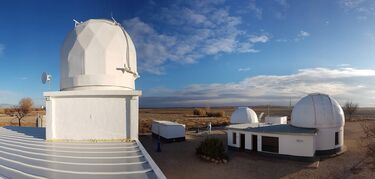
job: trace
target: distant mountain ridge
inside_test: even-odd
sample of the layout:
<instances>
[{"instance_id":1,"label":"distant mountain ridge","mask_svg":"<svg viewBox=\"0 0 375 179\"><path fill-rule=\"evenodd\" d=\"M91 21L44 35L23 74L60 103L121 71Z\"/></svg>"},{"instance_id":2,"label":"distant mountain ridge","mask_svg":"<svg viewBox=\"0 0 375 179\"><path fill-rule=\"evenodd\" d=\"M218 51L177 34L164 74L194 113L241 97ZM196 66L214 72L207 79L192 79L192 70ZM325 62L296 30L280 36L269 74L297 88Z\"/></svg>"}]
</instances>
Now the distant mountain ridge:
<instances>
[{"instance_id":1,"label":"distant mountain ridge","mask_svg":"<svg viewBox=\"0 0 375 179\"><path fill-rule=\"evenodd\" d=\"M15 106L11 104L7 104L3 103L4 104L0 104L0 108L8 108L13 106Z\"/></svg>"}]
</instances>

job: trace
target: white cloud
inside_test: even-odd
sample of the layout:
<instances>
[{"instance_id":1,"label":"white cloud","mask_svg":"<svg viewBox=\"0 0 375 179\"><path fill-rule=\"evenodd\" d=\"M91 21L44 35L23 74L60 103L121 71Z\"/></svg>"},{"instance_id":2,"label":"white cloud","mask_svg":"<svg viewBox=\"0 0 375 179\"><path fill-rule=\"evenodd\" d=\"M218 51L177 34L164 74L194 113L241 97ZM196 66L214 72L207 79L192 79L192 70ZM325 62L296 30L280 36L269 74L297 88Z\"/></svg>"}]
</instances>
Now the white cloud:
<instances>
[{"instance_id":1,"label":"white cloud","mask_svg":"<svg viewBox=\"0 0 375 179\"><path fill-rule=\"evenodd\" d=\"M375 8L375 1L371 0L341 0L340 3L341 5L347 13L353 13L356 17L358 20L362 21L367 20L370 16L374 16L375 14L374 10Z\"/></svg>"},{"instance_id":2,"label":"white cloud","mask_svg":"<svg viewBox=\"0 0 375 179\"><path fill-rule=\"evenodd\" d=\"M250 71L252 69L248 67L244 68L239 68L238 70L239 72Z\"/></svg>"},{"instance_id":3,"label":"white cloud","mask_svg":"<svg viewBox=\"0 0 375 179\"><path fill-rule=\"evenodd\" d=\"M270 37L266 35L262 35L256 36L257 35L252 35L249 40L250 40L251 43L265 43L269 41L270 39Z\"/></svg>"},{"instance_id":4,"label":"white cloud","mask_svg":"<svg viewBox=\"0 0 375 179\"><path fill-rule=\"evenodd\" d=\"M300 30L296 35L293 40L293 38L288 39L290 38L282 38L276 39L276 42L298 42L305 39L306 38L312 35L308 32L303 30Z\"/></svg>"},{"instance_id":5,"label":"white cloud","mask_svg":"<svg viewBox=\"0 0 375 179\"><path fill-rule=\"evenodd\" d=\"M274 10L274 16L278 19L285 19L287 15L287 10L288 10L290 6L288 2L286 1L288 0L275 0L276 3L279 7L278 8Z\"/></svg>"},{"instance_id":6,"label":"white cloud","mask_svg":"<svg viewBox=\"0 0 375 179\"><path fill-rule=\"evenodd\" d=\"M194 84L178 90L146 91L142 100L142 106L152 106L152 104L160 104L166 106L190 106L209 105L213 106L234 105L255 105L264 104L287 105L290 97L296 102L299 98L309 93L320 92L329 94L335 97L342 103L348 100L359 103L363 106L369 106L374 104L372 99L367 96L373 96L375 89L375 70L367 69L343 68L329 69L331 68L310 68L308 69L302 69L293 74L287 75L261 75L247 78L237 83L211 84Z\"/></svg>"},{"instance_id":7,"label":"white cloud","mask_svg":"<svg viewBox=\"0 0 375 179\"><path fill-rule=\"evenodd\" d=\"M343 5L349 8L356 8L360 6L361 5L367 1L365 0L342 0L341 3Z\"/></svg>"},{"instance_id":8,"label":"white cloud","mask_svg":"<svg viewBox=\"0 0 375 179\"><path fill-rule=\"evenodd\" d=\"M250 12L254 13L256 17L256 18L261 19L262 19L263 12L262 8L261 8L256 5L256 1L254 0L250 0L247 6Z\"/></svg>"},{"instance_id":9,"label":"white cloud","mask_svg":"<svg viewBox=\"0 0 375 179\"><path fill-rule=\"evenodd\" d=\"M297 35L300 37L306 37L310 36L310 33L305 31L301 30L299 34Z\"/></svg>"},{"instance_id":10,"label":"white cloud","mask_svg":"<svg viewBox=\"0 0 375 179\"><path fill-rule=\"evenodd\" d=\"M22 80L28 80L30 78L23 76L22 77L18 77L15 79Z\"/></svg>"},{"instance_id":11,"label":"white cloud","mask_svg":"<svg viewBox=\"0 0 375 179\"><path fill-rule=\"evenodd\" d=\"M281 39L277 39L276 42L288 42L289 40L285 38L279 38Z\"/></svg>"},{"instance_id":12,"label":"white cloud","mask_svg":"<svg viewBox=\"0 0 375 179\"><path fill-rule=\"evenodd\" d=\"M305 38L310 36L311 34L309 32L302 30L297 34L297 36L294 40L297 42L301 40L304 40Z\"/></svg>"},{"instance_id":13,"label":"white cloud","mask_svg":"<svg viewBox=\"0 0 375 179\"><path fill-rule=\"evenodd\" d=\"M350 67L352 65L348 64L344 63L345 64L340 64L337 66L342 67Z\"/></svg>"},{"instance_id":14,"label":"white cloud","mask_svg":"<svg viewBox=\"0 0 375 179\"><path fill-rule=\"evenodd\" d=\"M219 1L212 2L202 1L187 1L175 2L165 7L159 7L157 11L158 16L151 15L155 18L150 19L148 24L138 17L125 20L124 23L125 28L130 34L135 43L138 52L140 71L155 74L163 74L164 71L163 66L168 61L184 64L194 63L203 57L225 53L254 53L260 51L253 47L258 43L264 43L268 41L269 37L265 35L255 36L240 27L243 18L233 15L230 10Z\"/></svg>"}]
</instances>

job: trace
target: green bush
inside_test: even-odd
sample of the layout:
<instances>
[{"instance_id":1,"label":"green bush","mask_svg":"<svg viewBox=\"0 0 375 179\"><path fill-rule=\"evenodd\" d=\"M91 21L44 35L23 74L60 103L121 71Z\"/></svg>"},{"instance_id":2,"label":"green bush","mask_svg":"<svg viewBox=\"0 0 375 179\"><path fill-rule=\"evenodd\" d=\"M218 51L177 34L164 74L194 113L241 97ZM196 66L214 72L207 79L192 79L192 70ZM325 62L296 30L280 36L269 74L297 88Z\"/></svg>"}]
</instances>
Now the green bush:
<instances>
[{"instance_id":1,"label":"green bush","mask_svg":"<svg viewBox=\"0 0 375 179\"><path fill-rule=\"evenodd\" d=\"M200 146L197 148L196 149L196 154L202 156L206 156L213 159L217 160L221 160L225 159L226 160L228 159L228 155L226 154L225 149L223 143L220 139L216 138L206 138L205 140L201 142Z\"/></svg>"}]
</instances>

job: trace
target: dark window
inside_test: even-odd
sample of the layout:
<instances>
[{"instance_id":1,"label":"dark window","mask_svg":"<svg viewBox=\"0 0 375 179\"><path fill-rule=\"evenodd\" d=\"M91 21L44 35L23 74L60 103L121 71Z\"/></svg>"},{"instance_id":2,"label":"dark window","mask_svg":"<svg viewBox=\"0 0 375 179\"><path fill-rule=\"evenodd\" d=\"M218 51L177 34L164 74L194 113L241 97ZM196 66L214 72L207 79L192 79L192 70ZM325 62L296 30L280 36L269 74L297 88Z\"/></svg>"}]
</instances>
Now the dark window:
<instances>
[{"instance_id":1,"label":"dark window","mask_svg":"<svg viewBox=\"0 0 375 179\"><path fill-rule=\"evenodd\" d=\"M240 149L243 150L245 149L245 134L240 134Z\"/></svg>"},{"instance_id":2,"label":"dark window","mask_svg":"<svg viewBox=\"0 0 375 179\"><path fill-rule=\"evenodd\" d=\"M233 140L233 144L236 144L236 138L237 140L236 133L233 132L233 136L232 134L233 139L231 140Z\"/></svg>"},{"instance_id":3,"label":"dark window","mask_svg":"<svg viewBox=\"0 0 375 179\"><path fill-rule=\"evenodd\" d=\"M278 137L274 137L262 136L262 151L277 153L279 152L279 139Z\"/></svg>"},{"instance_id":4,"label":"dark window","mask_svg":"<svg viewBox=\"0 0 375 179\"><path fill-rule=\"evenodd\" d=\"M258 145L257 142L257 135L252 135L252 147L253 151L257 151L258 146L257 148Z\"/></svg>"},{"instance_id":5,"label":"dark window","mask_svg":"<svg viewBox=\"0 0 375 179\"><path fill-rule=\"evenodd\" d=\"M339 143L339 132L336 132L335 135L335 145L338 145Z\"/></svg>"}]
</instances>

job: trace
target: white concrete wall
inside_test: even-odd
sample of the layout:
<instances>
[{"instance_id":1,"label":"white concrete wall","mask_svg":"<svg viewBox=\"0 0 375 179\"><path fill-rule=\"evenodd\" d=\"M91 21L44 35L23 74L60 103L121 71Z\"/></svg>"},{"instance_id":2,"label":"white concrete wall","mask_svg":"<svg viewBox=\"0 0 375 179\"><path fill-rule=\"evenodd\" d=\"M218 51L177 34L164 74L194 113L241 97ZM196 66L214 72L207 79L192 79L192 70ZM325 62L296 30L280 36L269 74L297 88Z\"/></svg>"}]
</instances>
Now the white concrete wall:
<instances>
[{"instance_id":1,"label":"white concrete wall","mask_svg":"<svg viewBox=\"0 0 375 179\"><path fill-rule=\"evenodd\" d=\"M287 116L266 116L265 119L265 123L280 124L287 124Z\"/></svg>"},{"instance_id":2,"label":"white concrete wall","mask_svg":"<svg viewBox=\"0 0 375 179\"><path fill-rule=\"evenodd\" d=\"M328 150L336 148L344 145L344 132L343 127L339 127L337 128L322 128L318 129L316 141L316 146L317 150ZM335 132L339 132L339 145L335 145Z\"/></svg>"},{"instance_id":3,"label":"white concrete wall","mask_svg":"<svg viewBox=\"0 0 375 179\"><path fill-rule=\"evenodd\" d=\"M245 135L245 149L250 150L252 150L252 133L246 132Z\"/></svg>"},{"instance_id":4,"label":"white concrete wall","mask_svg":"<svg viewBox=\"0 0 375 179\"><path fill-rule=\"evenodd\" d=\"M227 141L228 145L230 146L239 148L240 146L240 139L239 132L234 130L228 130L227 133L227 138L228 136ZM233 133L236 133L236 144L233 144Z\"/></svg>"},{"instance_id":5,"label":"white concrete wall","mask_svg":"<svg viewBox=\"0 0 375 179\"><path fill-rule=\"evenodd\" d=\"M279 138L279 154L298 156L310 157L314 156L315 152L315 144L314 139L315 139L313 135L297 135L299 134L293 135L287 135L271 134L267 134L261 133L263 134L258 134L258 151L263 151L262 148L262 136L277 137Z\"/></svg>"},{"instance_id":6,"label":"white concrete wall","mask_svg":"<svg viewBox=\"0 0 375 179\"><path fill-rule=\"evenodd\" d=\"M185 137L185 127L182 125L165 125L154 122L152 124L152 132L161 136L167 139L178 138Z\"/></svg>"},{"instance_id":7,"label":"white concrete wall","mask_svg":"<svg viewBox=\"0 0 375 179\"><path fill-rule=\"evenodd\" d=\"M228 130L227 133L228 141L228 145L234 147L240 147L240 135L241 133L245 133L245 149L250 150L252 150L252 135L257 135L258 142L257 143L258 147L258 151L262 151L262 136L277 137L279 138L279 154L290 155L295 156L310 157L314 156L316 147L315 146L315 135L288 135L272 134L258 133L242 131L230 130ZM233 144L232 138L233 132L237 132L237 143Z\"/></svg>"},{"instance_id":8,"label":"white concrete wall","mask_svg":"<svg viewBox=\"0 0 375 179\"><path fill-rule=\"evenodd\" d=\"M297 156L313 157L315 153L315 149L314 136L310 136L286 135L282 135L279 139L279 153L282 154Z\"/></svg>"},{"instance_id":9,"label":"white concrete wall","mask_svg":"<svg viewBox=\"0 0 375 179\"><path fill-rule=\"evenodd\" d=\"M49 96L46 102L47 114L46 138L49 140L100 140L123 139L138 139L138 96L125 96L121 95L115 96L106 95L88 96L76 95L78 96L70 95L66 96L62 95L57 96Z\"/></svg>"}]
</instances>

